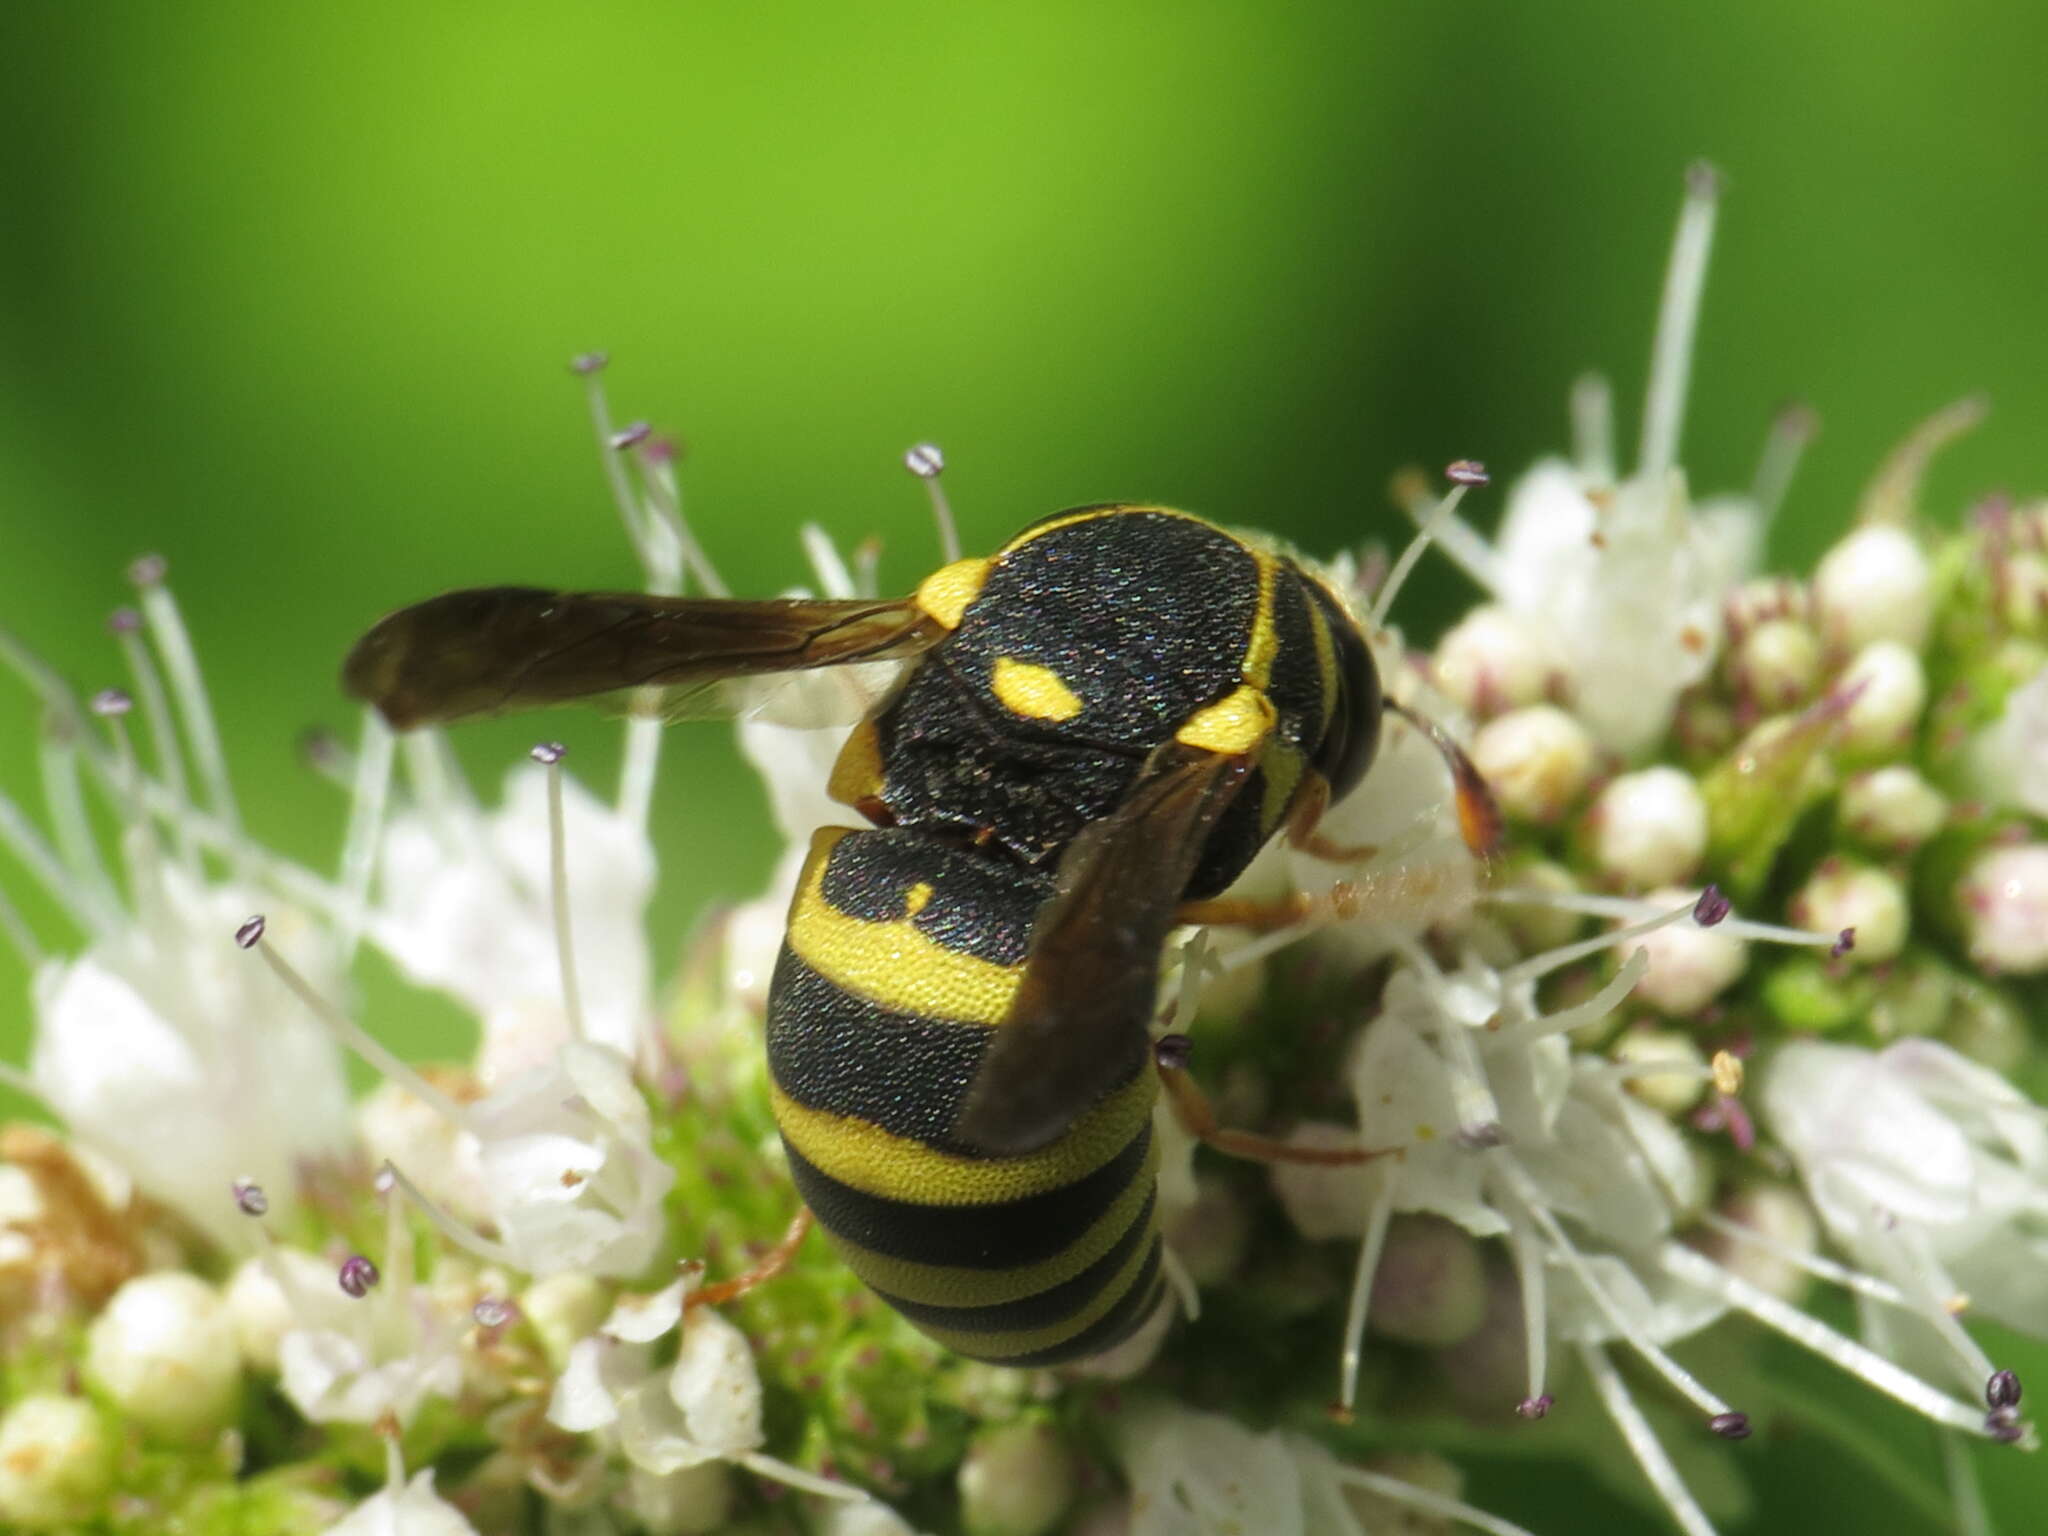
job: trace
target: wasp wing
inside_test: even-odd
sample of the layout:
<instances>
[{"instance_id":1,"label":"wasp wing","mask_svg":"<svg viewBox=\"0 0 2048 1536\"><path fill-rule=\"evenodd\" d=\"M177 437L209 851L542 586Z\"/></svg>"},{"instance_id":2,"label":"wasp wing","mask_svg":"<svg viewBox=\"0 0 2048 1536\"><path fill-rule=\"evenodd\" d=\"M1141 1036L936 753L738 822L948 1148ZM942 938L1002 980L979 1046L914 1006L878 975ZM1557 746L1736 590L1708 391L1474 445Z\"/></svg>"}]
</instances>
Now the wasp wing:
<instances>
[{"instance_id":1,"label":"wasp wing","mask_svg":"<svg viewBox=\"0 0 2048 1536\"><path fill-rule=\"evenodd\" d=\"M771 701L748 681L772 674L904 659L923 653L947 632L910 600L709 599L622 592L574 593L515 586L451 592L390 614L359 639L343 666L344 688L376 706L398 730L506 710L617 695L630 711L673 717L770 712ZM873 699L869 688L836 690L848 702Z\"/></svg>"},{"instance_id":2,"label":"wasp wing","mask_svg":"<svg viewBox=\"0 0 2048 1536\"><path fill-rule=\"evenodd\" d=\"M960 1141L998 1155L1020 1155L1051 1143L1106 1092L1148 1066L1150 1016L1156 998L1159 957L1210 832L1245 781L1250 761L1169 743L1155 751L1116 811L1083 829L1060 860L1057 889L1034 927L1022 979L1008 1015L991 1040L954 1128Z\"/></svg>"}]
</instances>

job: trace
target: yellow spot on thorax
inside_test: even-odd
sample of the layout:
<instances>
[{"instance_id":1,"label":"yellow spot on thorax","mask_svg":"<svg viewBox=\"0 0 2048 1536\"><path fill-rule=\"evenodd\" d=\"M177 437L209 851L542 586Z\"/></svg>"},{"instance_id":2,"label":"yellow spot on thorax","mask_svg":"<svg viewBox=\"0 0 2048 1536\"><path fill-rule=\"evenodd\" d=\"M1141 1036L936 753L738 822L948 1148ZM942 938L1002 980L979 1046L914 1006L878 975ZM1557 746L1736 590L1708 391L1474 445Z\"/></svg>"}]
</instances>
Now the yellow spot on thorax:
<instances>
[{"instance_id":1,"label":"yellow spot on thorax","mask_svg":"<svg viewBox=\"0 0 2048 1536\"><path fill-rule=\"evenodd\" d=\"M934 893L934 887L928 882L918 882L910 887L905 895L906 917L914 917L921 913L929 903Z\"/></svg>"},{"instance_id":2,"label":"yellow spot on thorax","mask_svg":"<svg viewBox=\"0 0 2048 1536\"><path fill-rule=\"evenodd\" d=\"M959 627L965 608L980 594L992 564L987 558L974 557L956 561L935 571L921 582L914 596L915 604L933 620L949 630Z\"/></svg>"},{"instance_id":3,"label":"yellow spot on thorax","mask_svg":"<svg viewBox=\"0 0 2048 1536\"><path fill-rule=\"evenodd\" d=\"M1056 673L1046 667L1005 656L996 658L991 679L991 687L997 699L1014 714L1031 719L1066 722L1081 713L1084 704Z\"/></svg>"},{"instance_id":4,"label":"yellow spot on thorax","mask_svg":"<svg viewBox=\"0 0 2048 1536\"><path fill-rule=\"evenodd\" d=\"M1262 691L1246 684L1190 717L1176 733L1175 740L1184 745L1221 754L1246 755L1256 752L1274 728L1278 717L1273 705Z\"/></svg>"}]
</instances>

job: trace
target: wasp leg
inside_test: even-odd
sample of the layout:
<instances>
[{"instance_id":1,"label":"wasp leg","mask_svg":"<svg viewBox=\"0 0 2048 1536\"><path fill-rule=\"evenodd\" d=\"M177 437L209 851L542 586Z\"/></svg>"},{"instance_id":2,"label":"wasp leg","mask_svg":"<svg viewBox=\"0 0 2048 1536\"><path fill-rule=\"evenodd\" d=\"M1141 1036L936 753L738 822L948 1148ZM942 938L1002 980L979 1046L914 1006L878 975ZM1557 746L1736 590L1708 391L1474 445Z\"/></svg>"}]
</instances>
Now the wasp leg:
<instances>
[{"instance_id":1,"label":"wasp leg","mask_svg":"<svg viewBox=\"0 0 2048 1536\"><path fill-rule=\"evenodd\" d=\"M754 1266L731 1278L690 1291L684 1301L685 1309L702 1305L718 1305L737 1298L772 1279L788 1268L813 1224L814 1218L808 1206L801 1206L784 1235Z\"/></svg>"},{"instance_id":2,"label":"wasp leg","mask_svg":"<svg viewBox=\"0 0 2048 1536\"><path fill-rule=\"evenodd\" d=\"M1348 1148L1293 1145L1268 1136L1221 1126L1207 1097L1186 1068L1191 1044L1186 1036L1168 1034L1155 1043L1155 1063L1166 1096L1184 1129L1201 1141L1230 1156L1263 1163L1295 1163L1328 1166L1353 1165L1403 1153L1401 1148Z\"/></svg>"},{"instance_id":3,"label":"wasp leg","mask_svg":"<svg viewBox=\"0 0 2048 1536\"><path fill-rule=\"evenodd\" d=\"M1176 924L1235 927L1255 932L1271 932L1316 920L1344 921L1381 916L1399 909L1399 900L1386 893L1396 882L1380 879L1360 882L1338 881L1322 892L1296 891L1276 898L1222 897L1181 903L1175 912Z\"/></svg>"},{"instance_id":4,"label":"wasp leg","mask_svg":"<svg viewBox=\"0 0 2048 1536\"><path fill-rule=\"evenodd\" d=\"M1331 785L1320 773L1310 771L1306 775L1287 817L1285 832L1289 845L1319 860L1334 863L1363 863L1379 852L1375 845L1340 843L1322 836L1316 829L1331 803Z\"/></svg>"}]
</instances>

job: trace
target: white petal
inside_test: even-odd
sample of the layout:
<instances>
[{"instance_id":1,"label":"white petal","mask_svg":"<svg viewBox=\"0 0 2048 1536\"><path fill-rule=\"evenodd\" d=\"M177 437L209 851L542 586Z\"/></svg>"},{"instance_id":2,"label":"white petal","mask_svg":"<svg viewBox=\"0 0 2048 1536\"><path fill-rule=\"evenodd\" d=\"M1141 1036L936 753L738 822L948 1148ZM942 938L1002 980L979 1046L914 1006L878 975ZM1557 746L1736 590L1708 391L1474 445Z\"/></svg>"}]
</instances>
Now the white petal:
<instances>
[{"instance_id":1,"label":"white petal","mask_svg":"<svg viewBox=\"0 0 2048 1536\"><path fill-rule=\"evenodd\" d=\"M555 1384L546 1415L549 1422L571 1432L587 1432L616 1422L619 1416L618 1397L604 1367L607 1357L615 1352L615 1347L596 1337L581 1340L572 1347L567 1361Z\"/></svg>"},{"instance_id":2,"label":"white petal","mask_svg":"<svg viewBox=\"0 0 2048 1536\"><path fill-rule=\"evenodd\" d=\"M456 1508L439 1498L433 1491L433 1471L423 1469L403 1489L387 1489L365 1501L340 1522L328 1528L326 1536L477 1536L475 1529Z\"/></svg>"},{"instance_id":3,"label":"white petal","mask_svg":"<svg viewBox=\"0 0 2048 1536\"><path fill-rule=\"evenodd\" d=\"M1124 1428L1121 1449L1131 1490L1130 1536L1305 1536L1303 1494L1299 1470L1278 1434L1257 1434L1228 1419L1163 1405L1139 1410Z\"/></svg>"},{"instance_id":4,"label":"white petal","mask_svg":"<svg viewBox=\"0 0 2048 1536\"><path fill-rule=\"evenodd\" d=\"M680 1352L669 1382L669 1395L684 1416L690 1438L720 1454L729 1456L756 1449L763 1443L761 1386L750 1347L739 1329L708 1306L686 1316Z\"/></svg>"}]
</instances>

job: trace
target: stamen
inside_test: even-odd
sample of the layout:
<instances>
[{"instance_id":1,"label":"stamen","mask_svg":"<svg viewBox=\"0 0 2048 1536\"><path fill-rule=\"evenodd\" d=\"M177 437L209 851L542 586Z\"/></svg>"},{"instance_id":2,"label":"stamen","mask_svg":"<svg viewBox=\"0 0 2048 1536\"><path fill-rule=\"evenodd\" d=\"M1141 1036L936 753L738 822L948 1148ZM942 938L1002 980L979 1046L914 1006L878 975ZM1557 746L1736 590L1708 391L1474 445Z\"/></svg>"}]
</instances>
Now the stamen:
<instances>
[{"instance_id":1,"label":"stamen","mask_svg":"<svg viewBox=\"0 0 2048 1536\"><path fill-rule=\"evenodd\" d=\"M1372 1284L1380 1261L1391 1216L1398 1170L1390 1169L1382 1176L1380 1189L1369 1212L1366 1229L1360 1247L1349 1300L1340 1365L1339 1407L1346 1416L1354 1412L1362 1357L1362 1342L1367 1324Z\"/></svg>"},{"instance_id":2,"label":"stamen","mask_svg":"<svg viewBox=\"0 0 2048 1536\"><path fill-rule=\"evenodd\" d=\"M268 1197L262 1187L249 1178L239 1178L232 1182L231 1192L238 1209L245 1215L254 1218L262 1218L270 1209Z\"/></svg>"},{"instance_id":3,"label":"stamen","mask_svg":"<svg viewBox=\"0 0 2048 1536\"><path fill-rule=\"evenodd\" d=\"M1703 293L1718 201L1720 177L1714 168L1703 161L1688 167L1686 193L1669 262L1653 346L1640 449L1638 472L1653 486L1660 485L1675 463L1686 400L1695 331Z\"/></svg>"},{"instance_id":4,"label":"stamen","mask_svg":"<svg viewBox=\"0 0 2048 1536\"><path fill-rule=\"evenodd\" d=\"M471 1310L472 1317L479 1327L492 1332L502 1329L511 1323L519 1314L517 1303L510 1298L493 1295L485 1295L478 1298Z\"/></svg>"},{"instance_id":5,"label":"stamen","mask_svg":"<svg viewBox=\"0 0 2048 1536\"><path fill-rule=\"evenodd\" d=\"M1490 591L1498 592L1495 554L1491 544L1468 523L1430 496L1427 477L1418 470L1409 470L1396 477L1393 494L1398 505L1417 526L1432 525L1435 545L1473 580ZM1383 585L1385 553L1375 544L1363 552L1357 590L1368 593Z\"/></svg>"},{"instance_id":6,"label":"stamen","mask_svg":"<svg viewBox=\"0 0 2048 1536\"><path fill-rule=\"evenodd\" d=\"M1711 1229L1736 1241L1755 1248L1814 1277L1885 1304L1917 1312L1915 1305L1905 1293L1882 1279L1840 1264L1821 1255L1807 1252L1782 1242L1757 1229L1731 1220L1712 1210L1700 1212L1697 1219Z\"/></svg>"},{"instance_id":7,"label":"stamen","mask_svg":"<svg viewBox=\"0 0 2048 1536\"><path fill-rule=\"evenodd\" d=\"M647 440L653 431L651 425L644 420L633 422L611 434L607 440L607 446L616 453L639 445Z\"/></svg>"},{"instance_id":8,"label":"stamen","mask_svg":"<svg viewBox=\"0 0 2048 1536\"><path fill-rule=\"evenodd\" d=\"M418 1342L418 1321L411 1306L416 1256L411 1234L407 1230L395 1172L387 1162L373 1186L384 1202L386 1219L385 1248L389 1283L384 1287L383 1322L401 1352L410 1352ZM392 1175L388 1180L380 1175L387 1171Z\"/></svg>"},{"instance_id":9,"label":"stamen","mask_svg":"<svg viewBox=\"0 0 2048 1536\"><path fill-rule=\"evenodd\" d=\"M245 921L236 931L235 940L240 948L256 950L272 971L341 1043L353 1050L374 1069L427 1104L452 1125L467 1130L468 1120L462 1107L322 997L270 944L263 943L266 920L259 914Z\"/></svg>"},{"instance_id":10,"label":"stamen","mask_svg":"<svg viewBox=\"0 0 2048 1536\"><path fill-rule=\"evenodd\" d=\"M1442 1519L1452 1520L1492 1536L1534 1536L1528 1530L1459 1500L1427 1490L1399 1479L1341 1463L1334 1468L1334 1479L1341 1485L1350 1486Z\"/></svg>"},{"instance_id":11,"label":"stamen","mask_svg":"<svg viewBox=\"0 0 2048 1536\"><path fill-rule=\"evenodd\" d=\"M1498 973L1504 990L1538 979L1579 959L1596 954L1680 921L1695 918L1695 904L1689 903L1671 909L1657 916L1583 940L1538 953L1514 964Z\"/></svg>"},{"instance_id":12,"label":"stamen","mask_svg":"<svg viewBox=\"0 0 2048 1536\"><path fill-rule=\"evenodd\" d=\"M1507 1240L1517 1276L1523 1326L1528 1391L1516 1411L1526 1419L1541 1419L1555 1402L1546 1389L1548 1340L1547 1266L1541 1247L1530 1228L1526 1210L1520 1202L1509 1201L1504 1214L1508 1222Z\"/></svg>"},{"instance_id":13,"label":"stamen","mask_svg":"<svg viewBox=\"0 0 2048 1536\"><path fill-rule=\"evenodd\" d=\"M202 782L206 784L210 808L225 828L239 839L241 826L224 754L201 670L182 616L164 580L165 568L160 557L145 556L130 565L130 576L139 588L141 609L148 632L162 658Z\"/></svg>"},{"instance_id":14,"label":"stamen","mask_svg":"<svg viewBox=\"0 0 2048 1536\"><path fill-rule=\"evenodd\" d=\"M1594 1273L1542 1200L1533 1183L1516 1163L1504 1158L1501 1162L1509 1184L1547 1240L1552 1251L1563 1259L1615 1333L1664 1379L1713 1421L1739 1415L1637 1327Z\"/></svg>"},{"instance_id":15,"label":"stamen","mask_svg":"<svg viewBox=\"0 0 2048 1536\"><path fill-rule=\"evenodd\" d=\"M1682 1244L1667 1242L1660 1250L1660 1262L1665 1272L1725 1302L1932 1420L1981 1437L1987 1433L1979 1411L1957 1401L1863 1345L1839 1333L1806 1312L1783 1301Z\"/></svg>"},{"instance_id":16,"label":"stamen","mask_svg":"<svg viewBox=\"0 0 2048 1536\"><path fill-rule=\"evenodd\" d=\"M953 513L940 481L945 467L944 456L936 444L919 443L905 453L905 468L924 482L930 501L944 563L951 564L961 558L961 546Z\"/></svg>"},{"instance_id":17,"label":"stamen","mask_svg":"<svg viewBox=\"0 0 2048 1536\"><path fill-rule=\"evenodd\" d=\"M1994 1536L1994 1531L1974 1466L1963 1437L1952 1433L1937 1435L1942 1452L1943 1464L1957 1536Z\"/></svg>"},{"instance_id":18,"label":"stamen","mask_svg":"<svg viewBox=\"0 0 2048 1536\"><path fill-rule=\"evenodd\" d=\"M1713 1525L1690 1492L1605 1352L1595 1345L1582 1344L1577 1347L1598 1394L1643 1473L1686 1536L1716 1536Z\"/></svg>"},{"instance_id":19,"label":"stamen","mask_svg":"<svg viewBox=\"0 0 2048 1536\"><path fill-rule=\"evenodd\" d=\"M1524 887L1505 887L1484 892L1481 899L1498 904L1537 906L1559 911L1621 919L1637 919L1661 915L1641 899L1573 891L1547 891ZM1716 927L1727 937L1753 941L1828 949L1840 941L1840 933L1823 933L1742 919L1731 915L1703 925Z\"/></svg>"},{"instance_id":20,"label":"stamen","mask_svg":"<svg viewBox=\"0 0 2048 1536\"><path fill-rule=\"evenodd\" d=\"M1475 461L1459 460L1450 465L1446 473L1453 481L1453 487L1423 518L1419 529L1393 567L1375 599L1369 617L1370 628L1375 632L1383 628L1393 603L1410 574L1428 547L1439 538L1443 525L1452 518L1467 489L1475 482L1463 476L1464 469Z\"/></svg>"},{"instance_id":21,"label":"stamen","mask_svg":"<svg viewBox=\"0 0 2048 1536\"><path fill-rule=\"evenodd\" d=\"M1905 524L1916 516L1920 484L1931 461L1942 448L1977 427L1989 412L1989 401L1978 394L1952 403L1918 425L1884 460L1860 500L1856 520L1859 525Z\"/></svg>"},{"instance_id":22,"label":"stamen","mask_svg":"<svg viewBox=\"0 0 2048 1536\"><path fill-rule=\"evenodd\" d=\"M2007 1367L1995 1371L1987 1380L1985 1387L1985 1398L1988 1407L1993 1410L2017 1407L2022 1398L2022 1386L2017 1373Z\"/></svg>"},{"instance_id":23,"label":"stamen","mask_svg":"<svg viewBox=\"0 0 2048 1536\"><path fill-rule=\"evenodd\" d=\"M1804 451L1818 433L1819 418L1810 406L1795 402L1782 408L1774 419L1752 482L1751 498L1759 512L1762 526L1768 528L1780 510Z\"/></svg>"},{"instance_id":24,"label":"stamen","mask_svg":"<svg viewBox=\"0 0 2048 1536\"><path fill-rule=\"evenodd\" d=\"M847 1501L864 1501L872 1497L859 1487L817 1476L759 1452L748 1452L733 1459L758 1475L818 1496Z\"/></svg>"},{"instance_id":25,"label":"stamen","mask_svg":"<svg viewBox=\"0 0 2048 1536\"><path fill-rule=\"evenodd\" d=\"M1702 892L1693 909L1694 920L1702 927L1717 926L1731 915L1732 904L1716 885L1709 884Z\"/></svg>"},{"instance_id":26,"label":"stamen","mask_svg":"<svg viewBox=\"0 0 2048 1536\"><path fill-rule=\"evenodd\" d=\"M879 594L878 574L882 546L879 540L871 536L862 540L855 550L856 595L873 599Z\"/></svg>"},{"instance_id":27,"label":"stamen","mask_svg":"<svg viewBox=\"0 0 2048 1536\"><path fill-rule=\"evenodd\" d=\"M1175 996L1166 1021L1168 1037L1179 1036L1184 1038L1198 1010L1202 991L1211 968L1210 950L1210 929L1201 928L1179 948L1180 963L1177 975Z\"/></svg>"},{"instance_id":28,"label":"stamen","mask_svg":"<svg viewBox=\"0 0 2048 1536\"><path fill-rule=\"evenodd\" d=\"M576 975L570 916L561 761L568 749L559 742L549 742L534 746L530 755L547 769L551 904L564 1006L571 1038L579 1041L588 1039Z\"/></svg>"},{"instance_id":29,"label":"stamen","mask_svg":"<svg viewBox=\"0 0 2048 1536\"><path fill-rule=\"evenodd\" d=\"M32 971L39 970L47 959L47 954L18 910L7 896L4 889L0 887L0 930L20 954L27 968Z\"/></svg>"},{"instance_id":30,"label":"stamen","mask_svg":"<svg viewBox=\"0 0 2048 1536\"><path fill-rule=\"evenodd\" d=\"M1616 477L1613 447L1613 404L1611 387L1603 374L1590 373L1581 376L1572 386L1570 400L1575 463L1581 478L1591 486L1610 486Z\"/></svg>"},{"instance_id":31,"label":"stamen","mask_svg":"<svg viewBox=\"0 0 2048 1536\"><path fill-rule=\"evenodd\" d=\"M379 1173L415 1205L437 1231L455 1245L491 1263L515 1269L524 1268L519 1255L507 1245L487 1237L445 1211L396 1166L386 1161Z\"/></svg>"},{"instance_id":32,"label":"stamen","mask_svg":"<svg viewBox=\"0 0 2048 1536\"><path fill-rule=\"evenodd\" d=\"M381 1278L376 1266L366 1255L353 1254L340 1265L337 1277L339 1287L346 1295L358 1300L366 1298Z\"/></svg>"},{"instance_id":33,"label":"stamen","mask_svg":"<svg viewBox=\"0 0 2048 1536\"><path fill-rule=\"evenodd\" d=\"M1987 1381L1995 1370L1986 1354L1960 1323L1950 1304L1960 1291L1919 1231L1901 1226L1879 1238L1894 1252L1918 1293L1914 1314L1936 1331L1957 1366L1959 1379L1967 1390Z\"/></svg>"},{"instance_id":34,"label":"stamen","mask_svg":"<svg viewBox=\"0 0 2048 1536\"><path fill-rule=\"evenodd\" d=\"M345 966L353 956L367 920L370 892L395 760L395 735L373 707L364 710L364 720L340 868L340 878L345 917L340 936L342 962Z\"/></svg>"},{"instance_id":35,"label":"stamen","mask_svg":"<svg viewBox=\"0 0 2048 1536\"><path fill-rule=\"evenodd\" d=\"M144 719L156 775L161 779L173 807L183 809L191 804L182 750L164 687L153 658L140 636L141 615L131 608L116 609L108 624L122 651ZM169 818L179 860L188 869L197 869L197 848L193 833L175 811Z\"/></svg>"},{"instance_id":36,"label":"stamen","mask_svg":"<svg viewBox=\"0 0 2048 1536\"><path fill-rule=\"evenodd\" d=\"M9 850L80 929L88 933L110 932L119 926L119 913L106 907L92 890L76 881L25 814L11 798L0 791L0 844Z\"/></svg>"},{"instance_id":37,"label":"stamen","mask_svg":"<svg viewBox=\"0 0 2048 1536\"><path fill-rule=\"evenodd\" d=\"M806 522L800 530L800 538L813 571L818 581L821 596L834 599L846 599L856 597L856 587L852 576L829 536L818 524Z\"/></svg>"}]
</instances>

